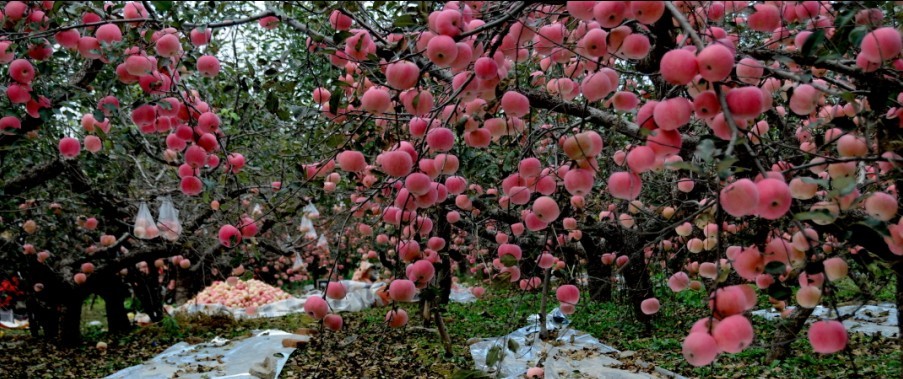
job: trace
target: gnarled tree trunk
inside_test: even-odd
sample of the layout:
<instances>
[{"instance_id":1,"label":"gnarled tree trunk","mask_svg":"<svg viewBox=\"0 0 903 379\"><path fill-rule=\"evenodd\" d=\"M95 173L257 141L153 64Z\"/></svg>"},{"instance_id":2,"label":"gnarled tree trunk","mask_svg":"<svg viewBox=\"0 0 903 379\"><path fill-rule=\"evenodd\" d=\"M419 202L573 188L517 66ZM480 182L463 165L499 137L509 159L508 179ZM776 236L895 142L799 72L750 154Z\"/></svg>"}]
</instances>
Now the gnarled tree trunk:
<instances>
[{"instance_id":1,"label":"gnarled tree trunk","mask_svg":"<svg viewBox=\"0 0 903 379\"><path fill-rule=\"evenodd\" d=\"M82 308L84 301L84 296L77 293L72 293L63 302L62 307L60 337L60 345L70 347L76 346L81 343L82 339L81 332L81 318Z\"/></svg>"}]
</instances>

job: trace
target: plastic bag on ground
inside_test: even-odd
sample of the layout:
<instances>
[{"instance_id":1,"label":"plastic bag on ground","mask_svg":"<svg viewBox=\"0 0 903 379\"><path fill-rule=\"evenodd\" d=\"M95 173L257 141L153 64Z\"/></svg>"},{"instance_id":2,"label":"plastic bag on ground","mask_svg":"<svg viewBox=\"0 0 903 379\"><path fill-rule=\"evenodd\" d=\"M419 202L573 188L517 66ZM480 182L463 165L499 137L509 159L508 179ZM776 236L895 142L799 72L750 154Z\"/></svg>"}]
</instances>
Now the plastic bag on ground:
<instances>
[{"instance_id":1,"label":"plastic bag on ground","mask_svg":"<svg viewBox=\"0 0 903 379\"><path fill-rule=\"evenodd\" d=\"M449 297L449 300L454 302L461 303L472 303L478 301L471 291L471 288L458 285L452 287Z\"/></svg>"},{"instance_id":2,"label":"plastic bag on ground","mask_svg":"<svg viewBox=\"0 0 903 379\"><path fill-rule=\"evenodd\" d=\"M165 239L169 241L177 241L182 231L182 227L179 218L179 211L175 208L170 196L165 196L167 197L160 198L161 204L159 209L157 225L161 235Z\"/></svg>"},{"instance_id":3,"label":"plastic bag on ground","mask_svg":"<svg viewBox=\"0 0 903 379\"><path fill-rule=\"evenodd\" d=\"M138 239L152 239L159 236L159 230L147 206L146 202L140 202L139 209L135 219L133 233Z\"/></svg>"},{"instance_id":4,"label":"plastic bag on ground","mask_svg":"<svg viewBox=\"0 0 903 379\"><path fill-rule=\"evenodd\" d=\"M218 337L208 342L192 345L185 342L177 343L145 363L127 368L106 377L108 379L124 379L128 378L149 379L167 379L176 377L186 379L217 378L259 378L250 371L260 371L272 373L274 378L278 377L294 348L283 347L282 340L289 337L296 340L309 341L309 336L294 335L280 330L257 331L254 336L242 340L232 341Z\"/></svg>"},{"instance_id":5,"label":"plastic bag on ground","mask_svg":"<svg viewBox=\"0 0 903 379\"><path fill-rule=\"evenodd\" d=\"M607 355L619 352L612 347L603 344L597 339L588 334L566 327L569 321L557 308L547 315L546 325L550 332L557 331L557 336L554 344L542 341L539 337L539 315L531 315L528 319L529 325L504 336L483 339L471 345L470 350L477 369L483 372L497 374L501 378L522 378L528 368L537 366L539 359L543 356L547 357L543 362L545 378L554 379L567 377L632 379L649 378L654 377L644 373L638 373L617 369L621 362Z\"/></svg>"}]
</instances>

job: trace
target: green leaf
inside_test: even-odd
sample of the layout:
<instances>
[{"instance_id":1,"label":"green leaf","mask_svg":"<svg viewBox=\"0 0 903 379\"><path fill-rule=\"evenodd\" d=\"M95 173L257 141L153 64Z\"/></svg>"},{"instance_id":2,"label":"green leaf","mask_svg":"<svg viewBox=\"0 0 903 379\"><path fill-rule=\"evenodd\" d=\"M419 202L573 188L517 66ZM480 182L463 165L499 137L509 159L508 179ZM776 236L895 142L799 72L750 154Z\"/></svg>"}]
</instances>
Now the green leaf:
<instances>
[{"instance_id":1,"label":"green leaf","mask_svg":"<svg viewBox=\"0 0 903 379\"><path fill-rule=\"evenodd\" d=\"M270 92L266 99L265 106L268 111L274 114L278 113L279 107L279 100L277 96L276 96L274 92Z\"/></svg>"},{"instance_id":2,"label":"green leaf","mask_svg":"<svg viewBox=\"0 0 903 379\"><path fill-rule=\"evenodd\" d=\"M850 31L848 38L850 45L858 47L861 43L864 37L868 32L868 28L863 25L855 28Z\"/></svg>"},{"instance_id":3,"label":"green leaf","mask_svg":"<svg viewBox=\"0 0 903 379\"><path fill-rule=\"evenodd\" d=\"M825 31L822 29L818 29L809 36L804 43L801 49L801 54L806 57L811 56L814 51L821 45L825 42Z\"/></svg>"},{"instance_id":4,"label":"green leaf","mask_svg":"<svg viewBox=\"0 0 903 379\"><path fill-rule=\"evenodd\" d=\"M890 237L890 232L886 223L882 221L871 218L867 218L862 221L856 224L865 226L873 230L878 233L884 237Z\"/></svg>"},{"instance_id":5,"label":"green leaf","mask_svg":"<svg viewBox=\"0 0 903 379\"><path fill-rule=\"evenodd\" d=\"M775 282L768 288L768 292L770 296L778 300L786 300L790 298L792 294L792 290L789 288L778 282Z\"/></svg>"},{"instance_id":6,"label":"green leaf","mask_svg":"<svg viewBox=\"0 0 903 379\"><path fill-rule=\"evenodd\" d=\"M393 26L398 27L404 27L413 26L417 24L416 20L414 15L410 14L405 14L396 18L393 23Z\"/></svg>"},{"instance_id":7,"label":"green leaf","mask_svg":"<svg viewBox=\"0 0 903 379\"><path fill-rule=\"evenodd\" d=\"M159 11L162 12L167 12L172 9L173 5L173 1L152 1L153 6Z\"/></svg>"},{"instance_id":8,"label":"green leaf","mask_svg":"<svg viewBox=\"0 0 903 379\"><path fill-rule=\"evenodd\" d=\"M808 262L805 268L805 273L806 271L807 276L820 274L825 271L824 263L821 260L816 262Z\"/></svg>"},{"instance_id":9,"label":"green leaf","mask_svg":"<svg viewBox=\"0 0 903 379\"><path fill-rule=\"evenodd\" d=\"M503 353L500 345L494 345L489 349L487 353L486 362L487 366L493 366L500 361L503 356Z\"/></svg>"},{"instance_id":10,"label":"green leaf","mask_svg":"<svg viewBox=\"0 0 903 379\"><path fill-rule=\"evenodd\" d=\"M701 159L706 162L711 162L716 152L714 141L711 139L704 139L698 143L695 153L695 156Z\"/></svg>"},{"instance_id":11,"label":"green leaf","mask_svg":"<svg viewBox=\"0 0 903 379\"><path fill-rule=\"evenodd\" d=\"M508 339L507 344L507 348L513 353L517 353L520 347L519 343L515 340L513 339Z\"/></svg>"},{"instance_id":12,"label":"green leaf","mask_svg":"<svg viewBox=\"0 0 903 379\"><path fill-rule=\"evenodd\" d=\"M836 218L829 211L825 210L815 210L813 211L796 213L794 216L794 219L802 221L807 221L811 220L819 224L824 224L824 225L832 223Z\"/></svg>"},{"instance_id":13,"label":"green leaf","mask_svg":"<svg viewBox=\"0 0 903 379\"><path fill-rule=\"evenodd\" d=\"M500 262L507 267L511 267L517 264L517 260L514 256L510 254L507 254L500 257Z\"/></svg>"},{"instance_id":14,"label":"green leaf","mask_svg":"<svg viewBox=\"0 0 903 379\"><path fill-rule=\"evenodd\" d=\"M93 117L98 121L96 122L104 122L105 118L105 116L103 112L101 110L95 109L92 113Z\"/></svg>"},{"instance_id":15,"label":"green leaf","mask_svg":"<svg viewBox=\"0 0 903 379\"><path fill-rule=\"evenodd\" d=\"M842 176L835 178L831 181L831 185L833 189L831 192L831 197L836 196L844 196L854 191L856 187L856 182L857 178L853 176Z\"/></svg>"},{"instance_id":16,"label":"green leaf","mask_svg":"<svg viewBox=\"0 0 903 379\"><path fill-rule=\"evenodd\" d=\"M334 114L337 114L339 108L339 104L340 98L343 96L331 96L329 102L329 111ZM338 89L334 89L332 93L339 94L337 93L342 93L340 88Z\"/></svg>"},{"instance_id":17,"label":"green leaf","mask_svg":"<svg viewBox=\"0 0 903 379\"><path fill-rule=\"evenodd\" d=\"M344 141L345 140L344 136L338 134L334 134L325 141L327 146L331 148L336 148L341 145Z\"/></svg>"},{"instance_id":18,"label":"green leaf","mask_svg":"<svg viewBox=\"0 0 903 379\"><path fill-rule=\"evenodd\" d=\"M818 179L811 177L799 177L800 180L805 183L812 184L817 184L822 187L825 188L829 187L829 182L825 179Z\"/></svg>"},{"instance_id":19,"label":"green leaf","mask_svg":"<svg viewBox=\"0 0 903 379\"><path fill-rule=\"evenodd\" d=\"M352 36L353 34L347 31L339 31L333 35L332 40L336 43L340 43L344 41L348 38Z\"/></svg>"},{"instance_id":20,"label":"green leaf","mask_svg":"<svg viewBox=\"0 0 903 379\"><path fill-rule=\"evenodd\" d=\"M783 262L777 261L773 261L768 263L765 267L765 272L771 274L778 275L783 275L786 271L786 266Z\"/></svg>"},{"instance_id":21,"label":"green leaf","mask_svg":"<svg viewBox=\"0 0 903 379\"><path fill-rule=\"evenodd\" d=\"M700 168L690 162L680 161L679 162L667 163L666 166L671 168L678 169L688 170L697 173L701 173Z\"/></svg>"},{"instance_id":22,"label":"green leaf","mask_svg":"<svg viewBox=\"0 0 903 379\"><path fill-rule=\"evenodd\" d=\"M731 168L733 164L740 160L734 157L730 157L732 158L727 158L720 161L716 166L716 170L722 178L726 178L730 176L731 172L730 168Z\"/></svg>"}]
</instances>

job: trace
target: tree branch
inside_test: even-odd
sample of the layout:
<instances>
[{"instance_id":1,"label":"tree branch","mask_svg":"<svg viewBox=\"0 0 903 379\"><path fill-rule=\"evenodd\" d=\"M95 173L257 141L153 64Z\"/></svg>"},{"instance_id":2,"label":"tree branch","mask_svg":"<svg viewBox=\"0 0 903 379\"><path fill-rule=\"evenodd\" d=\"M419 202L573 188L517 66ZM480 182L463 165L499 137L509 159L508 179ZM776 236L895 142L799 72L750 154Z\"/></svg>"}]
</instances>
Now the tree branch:
<instances>
[{"instance_id":1,"label":"tree branch","mask_svg":"<svg viewBox=\"0 0 903 379\"><path fill-rule=\"evenodd\" d=\"M41 166L24 170L21 175L6 182L0 189L0 193L9 197L18 195L33 188L38 187L55 178L61 174L64 170L65 166L62 161L56 159Z\"/></svg>"}]
</instances>

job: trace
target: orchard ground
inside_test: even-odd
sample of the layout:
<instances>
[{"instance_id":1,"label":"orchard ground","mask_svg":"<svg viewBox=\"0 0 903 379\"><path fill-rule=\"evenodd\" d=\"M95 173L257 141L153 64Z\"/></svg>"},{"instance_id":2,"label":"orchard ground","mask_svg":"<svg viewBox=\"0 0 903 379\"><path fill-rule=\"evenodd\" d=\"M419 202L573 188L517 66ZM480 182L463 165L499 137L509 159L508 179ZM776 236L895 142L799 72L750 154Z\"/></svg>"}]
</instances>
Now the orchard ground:
<instances>
[{"instance_id":1,"label":"orchard ground","mask_svg":"<svg viewBox=\"0 0 903 379\"><path fill-rule=\"evenodd\" d=\"M452 343L454 356L446 357L435 328L422 328L416 302L404 305L412 318L406 329L392 329L384 326L385 308L373 308L357 313L342 313L346 326L338 333L325 331L309 345L294 351L280 378L335 377L476 377L471 356L468 348L470 339L502 336L527 323L527 315L539 308L539 293L525 293L504 288L493 288L483 299L471 304L449 303L445 317ZM628 308L613 302L585 301L570 319L572 328L589 333L626 354L613 357L625 363L622 369L649 372L636 363L643 360L688 377L725 378L763 377L787 378L818 377L899 377L903 374L899 362L901 347L897 339L850 333L849 354L822 355L812 352L804 336L791 343L791 356L785 360L765 365L764 360L773 334L781 325L752 316L756 339L750 348L741 353L721 355L714 365L694 369L681 355L681 343L685 336L683 330L705 315L700 291L672 295L674 301L665 301L655 323L653 336L647 335ZM102 326L87 325L92 320L104 322L103 299L85 303L83 329L86 341L82 346L68 349L30 338L25 331L5 331L0 340L0 364L6 377L60 378L104 377L124 368L144 362L177 342L201 343L217 336L234 339L249 337L254 329L278 329L293 331L299 328L318 328L317 322L303 314L274 318L240 320L222 317L180 315L124 335L109 335ZM878 293L876 301L886 301L893 298L893 284ZM846 290L839 298L856 298L855 287L841 285ZM110 344L105 353L94 347L100 340Z\"/></svg>"}]
</instances>

